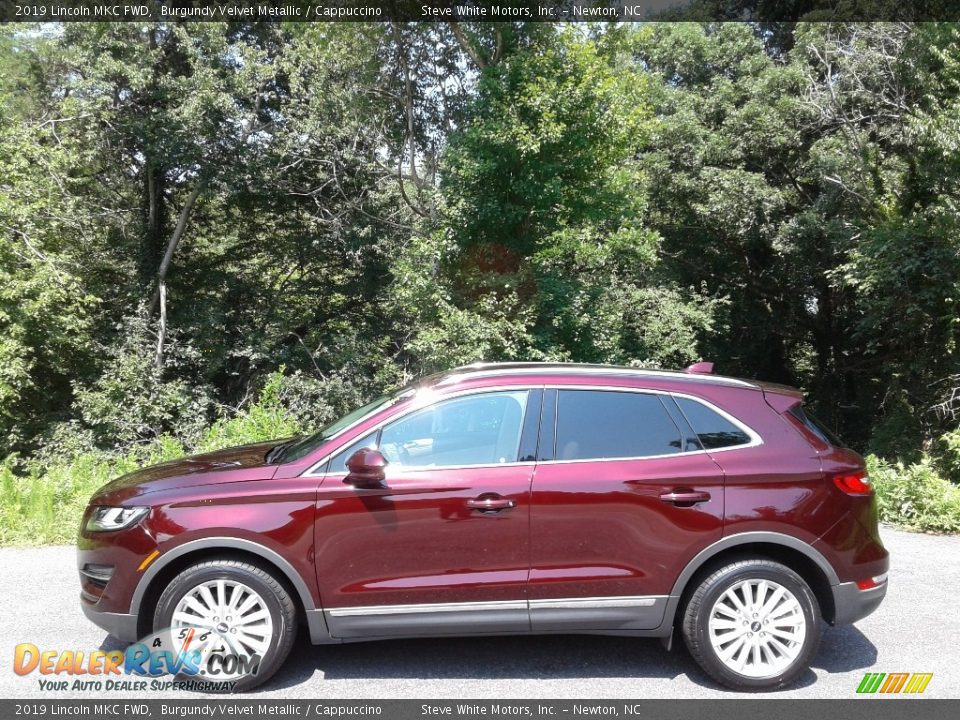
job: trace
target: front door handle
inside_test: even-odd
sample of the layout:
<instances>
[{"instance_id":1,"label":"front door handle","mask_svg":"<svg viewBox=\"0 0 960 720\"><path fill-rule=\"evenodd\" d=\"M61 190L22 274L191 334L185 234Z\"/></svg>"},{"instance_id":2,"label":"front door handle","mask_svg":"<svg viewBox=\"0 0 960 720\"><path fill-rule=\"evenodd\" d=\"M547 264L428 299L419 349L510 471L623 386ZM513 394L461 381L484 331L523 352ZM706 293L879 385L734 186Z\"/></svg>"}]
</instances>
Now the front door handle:
<instances>
[{"instance_id":1,"label":"front door handle","mask_svg":"<svg viewBox=\"0 0 960 720\"><path fill-rule=\"evenodd\" d=\"M659 497L662 501L676 505L679 507L690 507L698 503L709 501L712 496L707 492L682 489L677 489L670 492L662 494Z\"/></svg>"},{"instance_id":2,"label":"front door handle","mask_svg":"<svg viewBox=\"0 0 960 720\"><path fill-rule=\"evenodd\" d=\"M488 495L482 495L476 498L471 499L466 502L467 507L482 513L497 513L516 506L516 501L508 498L493 494Z\"/></svg>"}]
</instances>

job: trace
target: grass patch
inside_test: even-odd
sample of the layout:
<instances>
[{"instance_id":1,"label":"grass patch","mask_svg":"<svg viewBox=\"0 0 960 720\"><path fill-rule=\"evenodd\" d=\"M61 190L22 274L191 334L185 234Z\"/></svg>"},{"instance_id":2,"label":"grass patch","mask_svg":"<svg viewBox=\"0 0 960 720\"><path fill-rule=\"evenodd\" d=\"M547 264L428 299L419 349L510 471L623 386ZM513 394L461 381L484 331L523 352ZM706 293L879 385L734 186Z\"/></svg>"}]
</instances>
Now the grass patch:
<instances>
[{"instance_id":1,"label":"grass patch","mask_svg":"<svg viewBox=\"0 0 960 720\"><path fill-rule=\"evenodd\" d=\"M211 451L227 447L291 436L301 432L299 424L287 411L271 403L252 406L248 412L215 421L197 442L189 447L169 435L162 436L147 444L116 451L91 450L53 459L20 461L14 456L6 458L0 466L0 546L74 543L76 539L83 510L92 494L111 480L142 467L191 454Z\"/></svg>"}]
</instances>

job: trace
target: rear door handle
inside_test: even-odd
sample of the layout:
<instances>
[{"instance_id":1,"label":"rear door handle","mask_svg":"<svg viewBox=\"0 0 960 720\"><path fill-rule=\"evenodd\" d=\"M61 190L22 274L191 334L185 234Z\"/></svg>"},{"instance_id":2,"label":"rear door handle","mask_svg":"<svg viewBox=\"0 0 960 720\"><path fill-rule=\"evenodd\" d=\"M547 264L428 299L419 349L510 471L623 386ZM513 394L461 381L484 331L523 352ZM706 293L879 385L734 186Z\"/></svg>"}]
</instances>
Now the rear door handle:
<instances>
[{"instance_id":1,"label":"rear door handle","mask_svg":"<svg viewBox=\"0 0 960 720\"><path fill-rule=\"evenodd\" d=\"M467 508L484 513L496 513L516 506L516 501L497 495L493 494L491 495L483 495L466 501Z\"/></svg>"},{"instance_id":2,"label":"rear door handle","mask_svg":"<svg viewBox=\"0 0 960 720\"><path fill-rule=\"evenodd\" d=\"M661 494L659 497L662 501L680 506L684 506L688 507L698 503L709 501L712 496L707 492L702 491L682 490L678 489L667 493Z\"/></svg>"}]
</instances>

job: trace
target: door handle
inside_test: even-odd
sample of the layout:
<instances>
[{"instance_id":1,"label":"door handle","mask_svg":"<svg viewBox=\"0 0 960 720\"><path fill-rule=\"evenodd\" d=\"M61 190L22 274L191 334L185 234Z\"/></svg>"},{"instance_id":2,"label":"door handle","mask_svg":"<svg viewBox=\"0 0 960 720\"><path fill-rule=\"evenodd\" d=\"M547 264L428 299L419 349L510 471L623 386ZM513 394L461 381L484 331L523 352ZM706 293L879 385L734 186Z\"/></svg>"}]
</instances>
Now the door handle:
<instances>
[{"instance_id":1,"label":"door handle","mask_svg":"<svg viewBox=\"0 0 960 720\"><path fill-rule=\"evenodd\" d=\"M484 513L496 513L516 506L516 501L497 495L483 495L466 501L467 508Z\"/></svg>"},{"instance_id":2,"label":"door handle","mask_svg":"<svg viewBox=\"0 0 960 720\"><path fill-rule=\"evenodd\" d=\"M661 501L674 504L680 507L689 507L699 503L709 501L711 496L708 492L678 489L670 492L661 494L659 497Z\"/></svg>"}]
</instances>

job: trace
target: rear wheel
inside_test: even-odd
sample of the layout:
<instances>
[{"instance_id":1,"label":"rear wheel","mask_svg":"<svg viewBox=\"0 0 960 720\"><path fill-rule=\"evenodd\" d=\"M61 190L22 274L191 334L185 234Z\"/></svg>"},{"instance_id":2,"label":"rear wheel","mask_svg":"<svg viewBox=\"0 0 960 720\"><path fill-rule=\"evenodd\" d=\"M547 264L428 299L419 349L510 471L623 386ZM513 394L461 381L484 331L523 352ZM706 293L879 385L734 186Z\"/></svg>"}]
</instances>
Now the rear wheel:
<instances>
[{"instance_id":1,"label":"rear wheel","mask_svg":"<svg viewBox=\"0 0 960 720\"><path fill-rule=\"evenodd\" d=\"M169 631L173 646L199 651L199 672L188 679L221 684L220 691L238 692L251 689L265 682L279 669L291 650L296 635L296 608L286 588L268 572L258 566L238 560L225 558L210 560L187 568L174 578L159 598L154 617L154 632Z\"/></svg>"},{"instance_id":2,"label":"rear wheel","mask_svg":"<svg viewBox=\"0 0 960 720\"><path fill-rule=\"evenodd\" d=\"M819 645L821 630L821 617L818 604L809 586L797 573L780 563L760 558L734 562L717 570L704 579L691 596L684 613L683 634L690 653L707 674L725 686L739 690L779 688L789 684L806 670Z\"/></svg>"}]
</instances>

